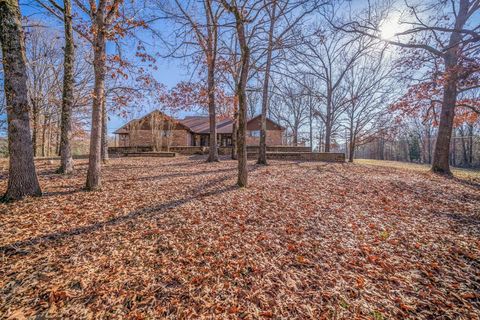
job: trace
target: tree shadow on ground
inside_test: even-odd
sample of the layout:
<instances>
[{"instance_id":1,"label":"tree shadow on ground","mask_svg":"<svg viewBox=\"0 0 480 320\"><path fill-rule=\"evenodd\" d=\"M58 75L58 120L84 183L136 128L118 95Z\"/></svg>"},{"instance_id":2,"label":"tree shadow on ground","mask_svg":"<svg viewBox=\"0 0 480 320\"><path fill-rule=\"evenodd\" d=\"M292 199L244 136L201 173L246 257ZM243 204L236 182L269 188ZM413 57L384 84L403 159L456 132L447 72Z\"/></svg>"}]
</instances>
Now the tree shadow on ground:
<instances>
[{"instance_id":1,"label":"tree shadow on ground","mask_svg":"<svg viewBox=\"0 0 480 320\"><path fill-rule=\"evenodd\" d=\"M458 183L464 186L470 187L476 190L480 191L480 183L479 181L471 180L463 178L455 177L450 178L457 183Z\"/></svg>"},{"instance_id":2,"label":"tree shadow on ground","mask_svg":"<svg viewBox=\"0 0 480 320\"><path fill-rule=\"evenodd\" d=\"M203 155L198 154L194 154L189 156L188 157L189 160L206 161L208 158L208 154L201 154ZM236 159L232 159L231 156L232 155L218 155L218 158L220 162L222 161L226 161L230 160L233 161L237 161Z\"/></svg>"},{"instance_id":3,"label":"tree shadow on ground","mask_svg":"<svg viewBox=\"0 0 480 320\"><path fill-rule=\"evenodd\" d=\"M57 191L47 191L42 193L42 197L50 197L66 195L74 194L83 192L87 192L83 187L82 188L78 188L65 190Z\"/></svg>"},{"instance_id":4,"label":"tree shadow on ground","mask_svg":"<svg viewBox=\"0 0 480 320\"><path fill-rule=\"evenodd\" d=\"M453 212L448 212L444 213L438 213L444 216L451 220L455 229L460 232L480 237L480 211L476 214L471 215L467 215L459 213Z\"/></svg>"},{"instance_id":5,"label":"tree shadow on ground","mask_svg":"<svg viewBox=\"0 0 480 320\"><path fill-rule=\"evenodd\" d=\"M217 179L213 180L205 184L197 186L197 191L190 195L181 199L174 200L149 207L139 209L131 212L125 215L119 216L105 221L99 222L85 226L73 228L68 230L55 232L30 238L25 240L19 241L6 245L0 246L0 253L7 256L20 255L26 256L34 252L33 247L40 244L46 247L49 247L58 244L64 240L70 239L76 236L90 234L108 227L115 226L124 223L132 222L137 219L142 218L150 218L190 202L196 200L206 197L217 195L237 189L237 185L231 185L218 189L204 191L210 189L225 181L234 177L234 175L227 175Z\"/></svg>"},{"instance_id":6,"label":"tree shadow on ground","mask_svg":"<svg viewBox=\"0 0 480 320\"><path fill-rule=\"evenodd\" d=\"M137 177L126 179L118 179L104 180L107 182L114 182L137 181L150 181L157 180L155 181L162 180L168 178L184 177L195 176L206 175L225 172L229 172L234 170L236 168L229 168L225 169L221 169L208 171L198 172L179 172L167 174L163 174L154 176L149 176Z\"/></svg>"},{"instance_id":7,"label":"tree shadow on ground","mask_svg":"<svg viewBox=\"0 0 480 320\"><path fill-rule=\"evenodd\" d=\"M188 159L184 159L187 161L181 162L175 162L167 163L160 165L163 167L185 167L190 166L192 165L192 161L189 160L203 160L201 159L190 159L190 157L186 158Z\"/></svg>"}]
</instances>

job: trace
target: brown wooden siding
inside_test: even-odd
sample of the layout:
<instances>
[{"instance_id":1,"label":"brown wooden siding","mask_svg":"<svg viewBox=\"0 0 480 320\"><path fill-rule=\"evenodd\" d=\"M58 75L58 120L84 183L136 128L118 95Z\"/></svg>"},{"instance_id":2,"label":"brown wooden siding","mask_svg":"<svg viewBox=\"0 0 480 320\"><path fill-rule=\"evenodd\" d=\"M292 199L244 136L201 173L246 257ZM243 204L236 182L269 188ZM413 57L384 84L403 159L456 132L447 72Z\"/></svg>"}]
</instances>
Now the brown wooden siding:
<instances>
[{"instance_id":1,"label":"brown wooden siding","mask_svg":"<svg viewBox=\"0 0 480 320\"><path fill-rule=\"evenodd\" d=\"M150 130L138 130L137 134L129 134L127 139L126 146L153 146L152 131ZM170 139L170 146L184 146L189 145L189 132L185 130L171 130L170 133L172 135ZM165 147L167 144L167 137L162 137L162 145ZM120 142L120 146L123 146Z\"/></svg>"}]
</instances>

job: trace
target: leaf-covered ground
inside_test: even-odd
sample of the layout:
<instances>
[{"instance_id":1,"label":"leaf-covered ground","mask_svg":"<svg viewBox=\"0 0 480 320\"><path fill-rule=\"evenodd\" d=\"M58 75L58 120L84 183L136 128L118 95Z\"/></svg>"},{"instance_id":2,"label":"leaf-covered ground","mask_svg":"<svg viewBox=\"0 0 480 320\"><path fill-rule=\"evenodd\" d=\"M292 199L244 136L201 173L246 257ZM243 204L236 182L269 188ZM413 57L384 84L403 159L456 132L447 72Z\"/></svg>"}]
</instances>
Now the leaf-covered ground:
<instances>
[{"instance_id":1,"label":"leaf-covered ground","mask_svg":"<svg viewBox=\"0 0 480 320\"><path fill-rule=\"evenodd\" d=\"M45 194L42 198L34 198L0 206L0 318L113 318L147 319L156 318L183 319L324 319L376 319L405 318L428 319L478 319L480 314L480 187L474 184L403 170L354 164L336 164L273 162L267 167L249 166L249 189L236 189L236 162L228 160L213 164L206 164L203 158L180 157L175 159L145 158L114 159L104 168L103 191L92 193L82 191L87 162L81 161L75 176L63 177L54 173L56 164L38 163L39 175ZM3 169L0 184L0 193L6 189L6 173Z\"/></svg>"}]
</instances>

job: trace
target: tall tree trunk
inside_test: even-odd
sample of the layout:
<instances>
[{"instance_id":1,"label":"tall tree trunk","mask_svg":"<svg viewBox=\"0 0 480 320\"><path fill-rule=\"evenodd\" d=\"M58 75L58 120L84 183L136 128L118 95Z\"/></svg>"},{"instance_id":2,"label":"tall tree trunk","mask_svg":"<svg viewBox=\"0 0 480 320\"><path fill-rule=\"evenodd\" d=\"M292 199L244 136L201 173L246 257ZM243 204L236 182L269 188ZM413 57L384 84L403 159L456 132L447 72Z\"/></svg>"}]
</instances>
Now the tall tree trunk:
<instances>
[{"instance_id":1,"label":"tall tree trunk","mask_svg":"<svg viewBox=\"0 0 480 320\"><path fill-rule=\"evenodd\" d=\"M350 138L349 145L349 157L348 161L353 163L355 151L355 142L356 138L354 134L353 130L354 129L350 129L349 140ZM351 127L353 128L353 126Z\"/></svg>"},{"instance_id":2,"label":"tall tree trunk","mask_svg":"<svg viewBox=\"0 0 480 320\"><path fill-rule=\"evenodd\" d=\"M48 117L47 115L44 115L43 123L42 128L42 157L45 157L46 155L46 133L47 129Z\"/></svg>"},{"instance_id":3,"label":"tall tree trunk","mask_svg":"<svg viewBox=\"0 0 480 320\"><path fill-rule=\"evenodd\" d=\"M247 159L246 136L247 108L246 93L245 91L248 72L248 66L249 62L247 60L241 63L243 64L242 70L242 74L238 89L239 93L239 106L238 129L237 141L238 165L238 179L237 184L241 187L247 187L248 182L247 171ZM244 56L249 57L249 55L247 54ZM245 68L245 72L244 73L243 68Z\"/></svg>"},{"instance_id":4,"label":"tall tree trunk","mask_svg":"<svg viewBox=\"0 0 480 320\"><path fill-rule=\"evenodd\" d=\"M247 113L247 102L246 89L248 78L250 58L250 50L248 46L245 34L243 18L237 9L236 14L236 25L238 37L241 49L241 71L240 78L237 90L237 94L239 99L238 135L238 179L237 184L241 187L247 187L248 183L247 160L246 135Z\"/></svg>"},{"instance_id":5,"label":"tall tree trunk","mask_svg":"<svg viewBox=\"0 0 480 320\"><path fill-rule=\"evenodd\" d=\"M238 103L237 105L238 99L239 98L235 97L234 116L232 128L232 153L231 157L233 160L237 160L238 158L238 108Z\"/></svg>"},{"instance_id":6,"label":"tall tree trunk","mask_svg":"<svg viewBox=\"0 0 480 320\"><path fill-rule=\"evenodd\" d=\"M469 131L468 132L469 137L468 144L469 155L468 157L469 161L469 165L472 166L473 164L473 124L468 124Z\"/></svg>"},{"instance_id":7,"label":"tall tree trunk","mask_svg":"<svg viewBox=\"0 0 480 320\"><path fill-rule=\"evenodd\" d=\"M456 134L456 130L453 130L452 135L453 135L451 143L450 154L450 163L452 166L456 166L457 152L456 141L457 143Z\"/></svg>"},{"instance_id":8,"label":"tall tree trunk","mask_svg":"<svg viewBox=\"0 0 480 320\"><path fill-rule=\"evenodd\" d=\"M216 125L216 114L215 93L216 89L215 78L215 74L217 50L217 40L218 36L217 31L217 22L218 17L215 16L212 9L212 0L206 0L204 3L206 13L207 27L206 49L205 54L207 62L207 83L208 97L209 119L210 132L209 139L209 155L206 162L218 162L217 130Z\"/></svg>"},{"instance_id":9,"label":"tall tree trunk","mask_svg":"<svg viewBox=\"0 0 480 320\"><path fill-rule=\"evenodd\" d=\"M75 59L72 21L71 4L70 0L64 0L64 27L65 39L64 62L63 92L62 97L60 146L60 166L58 170L59 173L68 174L73 172L74 166L71 149L72 129L72 115L73 101L74 79L74 59Z\"/></svg>"},{"instance_id":10,"label":"tall tree trunk","mask_svg":"<svg viewBox=\"0 0 480 320\"><path fill-rule=\"evenodd\" d=\"M463 128L459 128L461 141L462 150L462 154L463 158L462 162L463 166L468 166L468 162L467 147L465 139L465 133Z\"/></svg>"},{"instance_id":11,"label":"tall tree trunk","mask_svg":"<svg viewBox=\"0 0 480 320\"><path fill-rule=\"evenodd\" d=\"M324 140L324 133L323 124L322 122L319 130L319 145L318 150L319 152L323 152L325 150L322 148L322 144Z\"/></svg>"},{"instance_id":12,"label":"tall tree trunk","mask_svg":"<svg viewBox=\"0 0 480 320\"><path fill-rule=\"evenodd\" d=\"M247 104L246 89L248 78L250 59L250 49L248 45L245 33L245 19L241 10L237 5L229 5L225 0L221 0L223 6L235 16L236 26L236 31L241 52L241 67L240 78L236 88L236 93L239 102L238 127L238 137L237 141L238 147L238 176L237 185L241 187L247 187L247 180L248 176L247 167L246 129L247 115Z\"/></svg>"},{"instance_id":13,"label":"tall tree trunk","mask_svg":"<svg viewBox=\"0 0 480 320\"><path fill-rule=\"evenodd\" d=\"M383 137L380 137L378 147L379 147L378 152L378 159L381 160L385 160L385 142ZM409 158L408 151L408 145L407 143L405 147L406 153L406 160L407 162Z\"/></svg>"},{"instance_id":14,"label":"tall tree trunk","mask_svg":"<svg viewBox=\"0 0 480 320\"><path fill-rule=\"evenodd\" d=\"M353 162L354 158L355 148L355 143L354 141L350 141L349 146L349 158L348 160L349 162Z\"/></svg>"},{"instance_id":15,"label":"tall tree trunk","mask_svg":"<svg viewBox=\"0 0 480 320\"><path fill-rule=\"evenodd\" d=\"M48 126L47 145L47 149L46 147L47 152L46 155L49 156L51 155L51 151L52 137L52 119L53 118L49 117L48 122Z\"/></svg>"},{"instance_id":16,"label":"tall tree trunk","mask_svg":"<svg viewBox=\"0 0 480 320\"><path fill-rule=\"evenodd\" d=\"M294 146L298 146L298 130L297 125L296 123L294 128L293 129L293 133L292 131L293 137L293 144Z\"/></svg>"},{"instance_id":17,"label":"tall tree trunk","mask_svg":"<svg viewBox=\"0 0 480 320\"><path fill-rule=\"evenodd\" d=\"M432 162L432 142L431 129L429 126L427 133L427 139L428 139L427 143L428 147L428 163L431 164Z\"/></svg>"},{"instance_id":18,"label":"tall tree trunk","mask_svg":"<svg viewBox=\"0 0 480 320\"><path fill-rule=\"evenodd\" d=\"M325 152L330 152L331 139L332 125L332 114L331 116L332 110L332 97L331 89L327 88L327 109L325 119Z\"/></svg>"},{"instance_id":19,"label":"tall tree trunk","mask_svg":"<svg viewBox=\"0 0 480 320\"><path fill-rule=\"evenodd\" d=\"M37 102L36 99L32 99L32 114L33 120L32 118L33 124L32 142L33 144L33 153L34 157L36 157L38 152L38 140L39 120L39 107Z\"/></svg>"},{"instance_id":20,"label":"tall tree trunk","mask_svg":"<svg viewBox=\"0 0 480 320\"><path fill-rule=\"evenodd\" d=\"M446 80L444 87L444 92L441 112L440 117L440 123L435 147L432 167L432 171L436 173L447 174L451 174L449 161L451 138L453 127L457 90L456 81L457 83L457 77L456 72L452 68L452 63L456 66L456 62L447 62L447 70L450 70L451 74Z\"/></svg>"},{"instance_id":21,"label":"tall tree trunk","mask_svg":"<svg viewBox=\"0 0 480 320\"><path fill-rule=\"evenodd\" d=\"M260 133L259 156L257 162L258 164L267 165L267 156L266 158L267 146L266 142L267 134L267 115L268 111L269 91L269 82L272 59L274 30L276 18L276 1L272 1L272 8L270 25L268 37L268 44L266 62L266 67L264 77L262 97L261 127Z\"/></svg>"},{"instance_id":22,"label":"tall tree trunk","mask_svg":"<svg viewBox=\"0 0 480 320\"><path fill-rule=\"evenodd\" d=\"M311 102L310 100L309 107L309 141L310 151L313 151L313 111Z\"/></svg>"},{"instance_id":23,"label":"tall tree trunk","mask_svg":"<svg viewBox=\"0 0 480 320\"><path fill-rule=\"evenodd\" d=\"M30 127L29 106L27 92L27 82L26 63L23 30L21 24L21 17L18 5L18 0L0 0L0 40L2 47L4 78L4 85L7 109L9 160L9 176L6 193L3 197L4 200L16 200L28 196L37 196L42 195L35 168Z\"/></svg>"},{"instance_id":24,"label":"tall tree trunk","mask_svg":"<svg viewBox=\"0 0 480 320\"><path fill-rule=\"evenodd\" d=\"M105 164L107 163L109 159L108 148L108 118L106 104L106 97L104 97L102 101L102 126L101 147L101 158L103 163Z\"/></svg>"},{"instance_id":25,"label":"tall tree trunk","mask_svg":"<svg viewBox=\"0 0 480 320\"><path fill-rule=\"evenodd\" d=\"M330 118L328 115L327 118L325 130L325 152L330 152L331 140L331 123Z\"/></svg>"},{"instance_id":26,"label":"tall tree trunk","mask_svg":"<svg viewBox=\"0 0 480 320\"><path fill-rule=\"evenodd\" d=\"M60 156L60 151L61 133L61 129L60 131L61 125L61 112L59 116L58 114L58 119L56 124L55 133L55 154L56 156Z\"/></svg>"},{"instance_id":27,"label":"tall tree trunk","mask_svg":"<svg viewBox=\"0 0 480 320\"><path fill-rule=\"evenodd\" d=\"M93 100L92 107L92 117L90 141L90 145L89 164L87 173L86 188L88 190L93 190L101 188L101 144L102 122L102 102L104 98L105 71L106 61L106 53L105 48L106 42L104 20L104 8L98 7L94 23L96 31L94 45L94 63L93 61L95 79Z\"/></svg>"},{"instance_id":28,"label":"tall tree trunk","mask_svg":"<svg viewBox=\"0 0 480 320\"><path fill-rule=\"evenodd\" d=\"M465 24L469 7L469 1L465 0L461 0L456 17L455 26L454 30L459 30L451 32L448 49L444 55L445 71L446 76L444 85L442 105L440 117L440 121L434 153L433 163L431 168L432 172L437 173L451 175L449 164L450 146L452 134L455 111L455 107L457 99L457 91L458 71L457 69L460 43L462 39L462 35L460 32Z\"/></svg>"},{"instance_id":29,"label":"tall tree trunk","mask_svg":"<svg viewBox=\"0 0 480 320\"><path fill-rule=\"evenodd\" d=\"M207 82L208 90L208 97L209 119L210 128L209 145L209 156L206 162L218 162L217 134L216 125L216 116L215 93L215 58L212 52L213 56L207 57L208 63L208 78Z\"/></svg>"}]
</instances>

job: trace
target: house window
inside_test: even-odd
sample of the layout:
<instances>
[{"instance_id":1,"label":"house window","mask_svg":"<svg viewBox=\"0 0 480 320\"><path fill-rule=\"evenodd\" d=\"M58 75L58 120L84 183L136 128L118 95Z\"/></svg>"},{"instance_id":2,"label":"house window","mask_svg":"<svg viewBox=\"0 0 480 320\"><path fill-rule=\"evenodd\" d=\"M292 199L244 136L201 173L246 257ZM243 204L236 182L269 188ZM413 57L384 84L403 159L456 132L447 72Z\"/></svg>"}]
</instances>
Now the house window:
<instances>
[{"instance_id":1,"label":"house window","mask_svg":"<svg viewBox=\"0 0 480 320\"><path fill-rule=\"evenodd\" d=\"M260 137L260 130L253 130L249 131L250 135L250 137Z\"/></svg>"}]
</instances>

